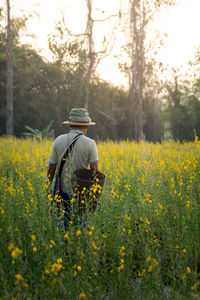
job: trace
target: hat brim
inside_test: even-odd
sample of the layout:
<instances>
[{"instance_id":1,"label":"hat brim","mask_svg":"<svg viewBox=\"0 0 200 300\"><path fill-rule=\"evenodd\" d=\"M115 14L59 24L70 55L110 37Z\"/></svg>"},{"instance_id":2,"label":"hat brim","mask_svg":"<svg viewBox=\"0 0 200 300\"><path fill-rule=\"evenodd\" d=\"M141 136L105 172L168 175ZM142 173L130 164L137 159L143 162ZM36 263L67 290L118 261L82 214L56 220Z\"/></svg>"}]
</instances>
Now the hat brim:
<instances>
[{"instance_id":1,"label":"hat brim","mask_svg":"<svg viewBox=\"0 0 200 300\"><path fill-rule=\"evenodd\" d=\"M61 123L64 124L70 125L83 126L91 126L96 124L97 123L91 122L87 122L89 123L83 122L76 122L68 120Z\"/></svg>"}]
</instances>

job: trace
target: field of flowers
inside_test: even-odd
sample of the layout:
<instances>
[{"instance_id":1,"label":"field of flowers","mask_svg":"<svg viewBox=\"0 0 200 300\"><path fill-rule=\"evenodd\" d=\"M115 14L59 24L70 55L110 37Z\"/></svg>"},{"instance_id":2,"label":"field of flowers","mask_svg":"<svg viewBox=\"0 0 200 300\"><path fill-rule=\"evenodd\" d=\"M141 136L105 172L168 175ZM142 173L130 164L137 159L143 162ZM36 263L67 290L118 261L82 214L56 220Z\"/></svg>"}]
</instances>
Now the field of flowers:
<instances>
[{"instance_id":1,"label":"field of flowers","mask_svg":"<svg viewBox=\"0 0 200 300\"><path fill-rule=\"evenodd\" d=\"M46 193L46 171L53 141L20 140L13 138L0 138L0 146L0 255L0 299L114 299L200 299L200 143L197 138L193 143L182 144L171 142L161 144L137 143L128 141L97 143L100 159L99 165L101 171L106 174L106 181L101 199L102 207L101 211L90 216L85 226L70 227L66 233L58 224L56 208Z\"/></svg>"}]
</instances>

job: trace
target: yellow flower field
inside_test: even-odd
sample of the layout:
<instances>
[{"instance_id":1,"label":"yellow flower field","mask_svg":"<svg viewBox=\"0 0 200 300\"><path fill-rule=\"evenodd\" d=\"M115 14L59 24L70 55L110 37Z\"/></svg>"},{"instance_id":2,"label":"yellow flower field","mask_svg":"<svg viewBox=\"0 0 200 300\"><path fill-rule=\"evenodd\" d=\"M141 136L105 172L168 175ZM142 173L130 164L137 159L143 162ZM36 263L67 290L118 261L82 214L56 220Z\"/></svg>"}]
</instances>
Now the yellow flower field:
<instances>
[{"instance_id":1,"label":"yellow flower field","mask_svg":"<svg viewBox=\"0 0 200 300\"><path fill-rule=\"evenodd\" d=\"M101 211L91 214L83 224L75 226L71 224L68 231L64 231L58 219L56 205L47 194L47 181L46 174L49 157L53 141L47 140L39 142L32 139L0 138L0 194L0 233L1 237L0 250L0 298L5 299L163 299L198 299L200 290L200 172L200 143L197 138L193 143L182 144L173 142L158 144L152 144L145 142L138 143L129 141L113 142L101 142L97 144L100 159L99 164L100 169L106 176L106 180L101 198Z\"/></svg>"}]
</instances>

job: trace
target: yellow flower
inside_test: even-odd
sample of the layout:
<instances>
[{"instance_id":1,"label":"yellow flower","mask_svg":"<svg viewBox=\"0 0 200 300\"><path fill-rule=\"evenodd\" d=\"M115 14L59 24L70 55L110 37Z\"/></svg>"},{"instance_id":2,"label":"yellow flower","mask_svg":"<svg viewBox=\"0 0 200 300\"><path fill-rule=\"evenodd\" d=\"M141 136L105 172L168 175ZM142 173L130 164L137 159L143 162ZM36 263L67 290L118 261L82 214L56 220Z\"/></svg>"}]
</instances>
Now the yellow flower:
<instances>
[{"instance_id":1,"label":"yellow flower","mask_svg":"<svg viewBox=\"0 0 200 300\"><path fill-rule=\"evenodd\" d=\"M79 229L76 233L76 235L77 237L81 235L81 231Z\"/></svg>"},{"instance_id":2,"label":"yellow flower","mask_svg":"<svg viewBox=\"0 0 200 300\"><path fill-rule=\"evenodd\" d=\"M198 282L196 282L192 287L191 285L191 290L196 290L197 286L198 286Z\"/></svg>"},{"instance_id":3,"label":"yellow flower","mask_svg":"<svg viewBox=\"0 0 200 300\"><path fill-rule=\"evenodd\" d=\"M93 232L91 231L89 231L88 234L90 236L92 236Z\"/></svg>"},{"instance_id":4,"label":"yellow flower","mask_svg":"<svg viewBox=\"0 0 200 300\"><path fill-rule=\"evenodd\" d=\"M15 276L17 280L22 281L23 279L23 278L20 274L16 274Z\"/></svg>"},{"instance_id":5,"label":"yellow flower","mask_svg":"<svg viewBox=\"0 0 200 300\"><path fill-rule=\"evenodd\" d=\"M76 263L75 265L71 267L74 269L77 267L77 264Z\"/></svg>"},{"instance_id":6,"label":"yellow flower","mask_svg":"<svg viewBox=\"0 0 200 300\"><path fill-rule=\"evenodd\" d=\"M148 269L148 272L151 272L152 270L152 265L150 265Z\"/></svg>"},{"instance_id":7,"label":"yellow flower","mask_svg":"<svg viewBox=\"0 0 200 300\"><path fill-rule=\"evenodd\" d=\"M49 201L52 201L53 199L52 195L51 194L47 194L49 195L47 196Z\"/></svg>"},{"instance_id":8,"label":"yellow flower","mask_svg":"<svg viewBox=\"0 0 200 300\"><path fill-rule=\"evenodd\" d=\"M70 201L70 202L72 205L75 200L73 197Z\"/></svg>"},{"instance_id":9,"label":"yellow flower","mask_svg":"<svg viewBox=\"0 0 200 300\"><path fill-rule=\"evenodd\" d=\"M12 243L10 243L8 247L8 250L11 251L14 249L14 244Z\"/></svg>"},{"instance_id":10,"label":"yellow flower","mask_svg":"<svg viewBox=\"0 0 200 300\"><path fill-rule=\"evenodd\" d=\"M94 226L91 226L91 230L94 231Z\"/></svg>"},{"instance_id":11,"label":"yellow flower","mask_svg":"<svg viewBox=\"0 0 200 300\"><path fill-rule=\"evenodd\" d=\"M154 258L153 257L153 261L155 265L158 265L160 263Z\"/></svg>"},{"instance_id":12,"label":"yellow flower","mask_svg":"<svg viewBox=\"0 0 200 300\"><path fill-rule=\"evenodd\" d=\"M94 241L91 242L93 248L96 250L97 250L97 247Z\"/></svg>"},{"instance_id":13,"label":"yellow flower","mask_svg":"<svg viewBox=\"0 0 200 300\"><path fill-rule=\"evenodd\" d=\"M150 223L148 219L146 217L145 219L146 222L149 226Z\"/></svg>"},{"instance_id":14,"label":"yellow flower","mask_svg":"<svg viewBox=\"0 0 200 300\"><path fill-rule=\"evenodd\" d=\"M142 277L146 271L146 269L143 269L141 273L140 271L138 274L139 277Z\"/></svg>"},{"instance_id":15,"label":"yellow flower","mask_svg":"<svg viewBox=\"0 0 200 300\"><path fill-rule=\"evenodd\" d=\"M124 264L122 264L118 267L118 271L122 271L120 270L124 269Z\"/></svg>"},{"instance_id":16,"label":"yellow flower","mask_svg":"<svg viewBox=\"0 0 200 300\"><path fill-rule=\"evenodd\" d=\"M187 272L190 274L191 274L191 270L188 266L187 268Z\"/></svg>"},{"instance_id":17,"label":"yellow flower","mask_svg":"<svg viewBox=\"0 0 200 300\"><path fill-rule=\"evenodd\" d=\"M77 266L77 270L80 272L82 270L81 266Z\"/></svg>"},{"instance_id":18,"label":"yellow flower","mask_svg":"<svg viewBox=\"0 0 200 300\"><path fill-rule=\"evenodd\" d=\"M64 268L61 263L55 263L51 265L51 267L50 272L56 275L58 275L59 272L63 269L64 269Z\"/></svg>"},{"instance_id":19,"label":"yellow flower","mask_svg":"<svg viewBox=\"0 0 200 300\"><path fill-rule=\"evenodd\" d=\"M33 247L33 252L36 253L37 252L37 248L35 247Z\"/></svg>"},{"instance_id":20,"label":"yellow flower","mask_svg":"<svg viewBox=\"0 0 200 300\"><path fill-rule=\"evenodd\" d=\"M86 295L83 291L79 294L79 298L85 298L86 296Z\"/></svg>"},{"instance_id":21,"label":"yellow flower","mask_svg":"<svg viewBox=\"0 0 200 300\"><path fill-rule=\"evenodd\" d=\"M32 242L33 240L34 242L36 238L35 235L31 235Z\"/></svg>"},{"instance_id":22,"label":"yellow flower","mask_svg":"<svg viewBox=\"0 0 200 300\"><path fill-rule=\"evenodd\" d=\"M64 236L64 239L68 239L69 235L67 231Z\"/></svg>"},{"instance_id":23,"label":"yellow flower","mask_svg":"<svg viewBox=\"0 0 200 300\"><path fill-rule=\"evenodd\" d=\"M54 247L56 245L54 241L52 240L50 240L50 242Z\"/></svg>"},{"instance_id":24,"label":"yellow flower","mask_svg":"<svg viewBox=\"0 0 200 300\"><path fill-rule=\"evenodd\" d=\"M57 263L62 263L62 258L58 258L57 261Z\"/></svg>"},{"instance_id":25,"label":"yellow flower","mask_svg":"<svg viewBox=\"0 0 200 300\"><path fill-rule=\"evenodd\" d=\"M125 247L123 245L120 249L119 253L121 256L125 256L125 253L123 252L125 249Z\"/></svg>"},{"instance_id":26,"label":"yellow flower","mask_svg":"<svg viewBox=\"0 0 200 300\"><path fill-rule=\"evenodd\" d=\"M148 256L146 260L146 262L149 262L151 260L151 256Z\"/></svg>"},{"instance_id":27,"label":"yellow flower","mask_svg":"<svg viewBox=\"0 0 200 300\"><path fill-rule=\"evenodd\" d=\"M22 254L23 252L23 251L16 247L13 251L12 249L11 255L14 259L18 257L18 255Z\"/></svg>"},{"instance_id":28,"label":"yellow flower","mask_svg":"<svg viewBox=\"0 0 200 300\"><path fill-rule=\"evenodd\" d=\"M77 275L77 271L75 269L73 275L75 278Z\"/></svg>"}]
</instances>

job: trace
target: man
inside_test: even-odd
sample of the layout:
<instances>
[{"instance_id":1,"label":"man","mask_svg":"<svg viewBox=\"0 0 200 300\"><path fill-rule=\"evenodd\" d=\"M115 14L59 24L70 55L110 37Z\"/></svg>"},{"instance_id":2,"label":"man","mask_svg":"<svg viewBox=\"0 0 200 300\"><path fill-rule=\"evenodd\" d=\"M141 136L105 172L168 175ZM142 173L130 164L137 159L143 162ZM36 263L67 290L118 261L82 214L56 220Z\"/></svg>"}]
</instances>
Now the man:
<instances>
[{"instance_id":1,"label":"man","mask_svg":"<svg viewBox=\"0 0 200 300\"><path fill-rule=\"evenodd\" d=\"M69 125L70 129L69 133L61 135L55 140L49 161L49 165L47 173L50 182L52 182L57 167L59 167L64 153L73 140L77 135L82 134L75 143L71 152L65 162L61 174L61 197L65 202L65 216L68 220L65 220L65 228L70 220L70 199L72 196L72 190L71 177L74 171L81 168L96 170L98 171L98 154L96 144L93 140L86 136L87 131L89 126L96 125L92 122L86 109L82 108L73 108L70 113L69 119L62 123Z\"/></svg>"}]
</instances>

